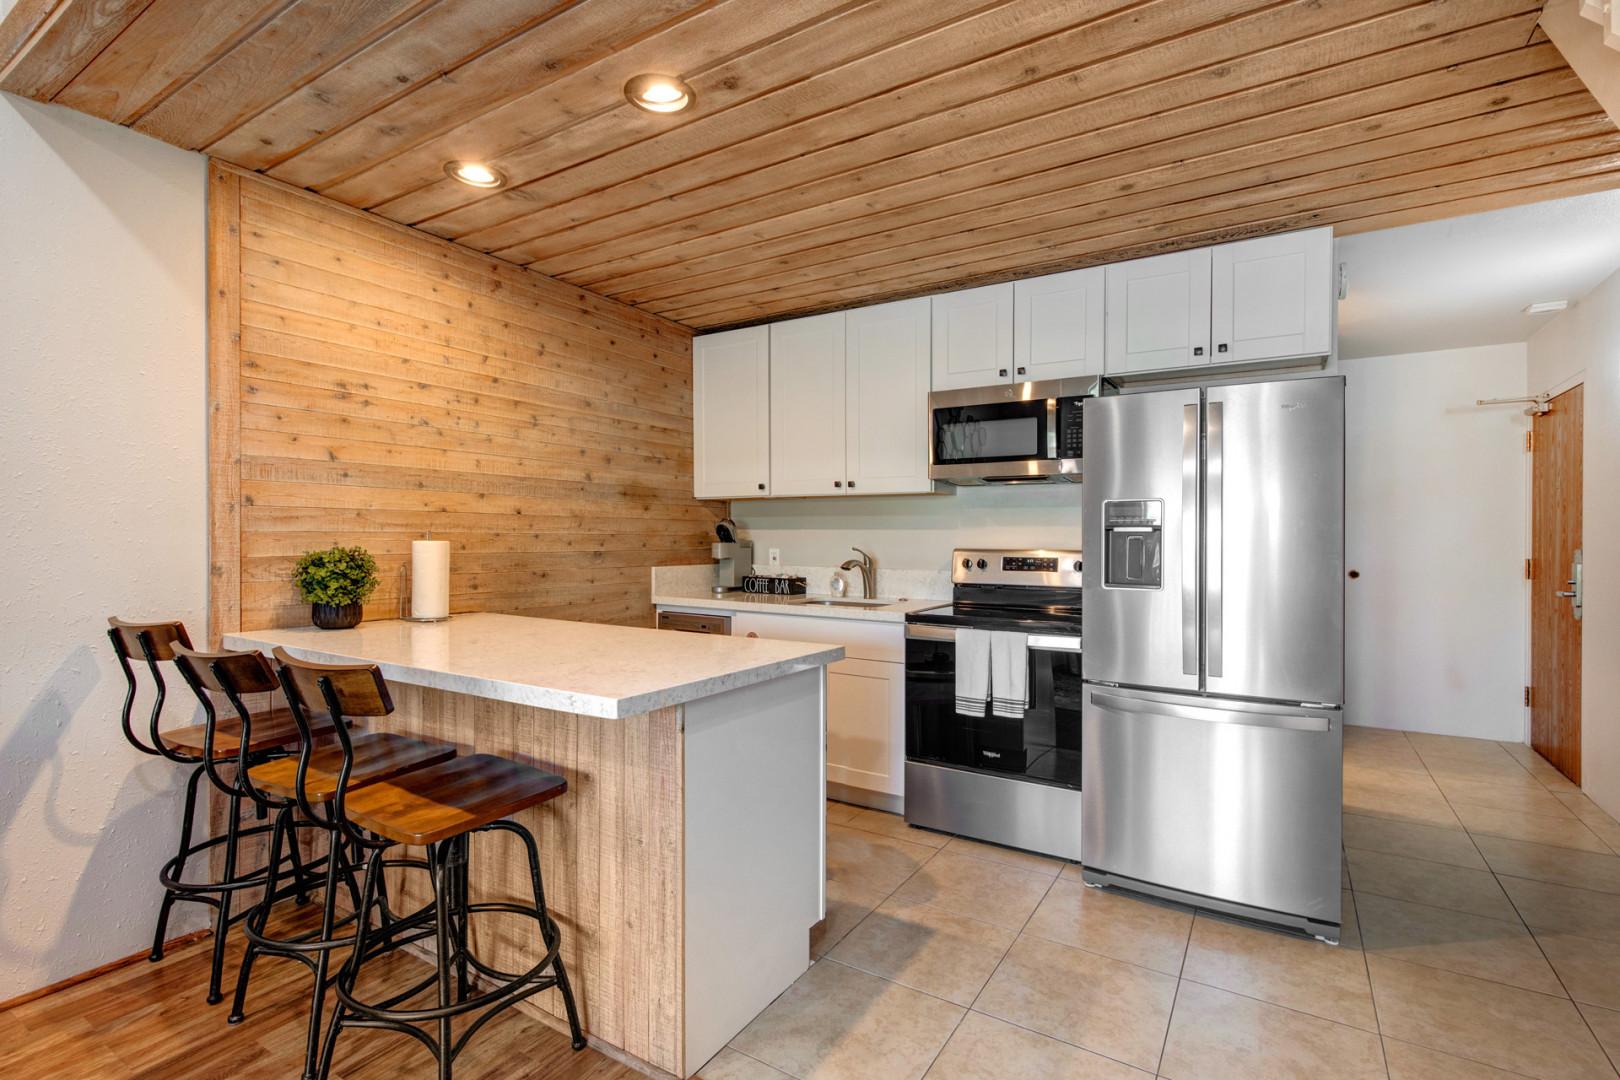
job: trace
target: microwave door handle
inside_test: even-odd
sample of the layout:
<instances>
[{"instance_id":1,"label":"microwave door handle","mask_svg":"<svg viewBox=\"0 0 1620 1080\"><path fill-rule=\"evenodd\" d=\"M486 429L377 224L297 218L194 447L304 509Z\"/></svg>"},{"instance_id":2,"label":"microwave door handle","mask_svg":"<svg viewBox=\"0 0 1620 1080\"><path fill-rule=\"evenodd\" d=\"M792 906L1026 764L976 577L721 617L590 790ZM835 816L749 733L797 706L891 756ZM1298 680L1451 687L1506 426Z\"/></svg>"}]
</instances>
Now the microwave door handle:
<instances>
[{"instance_id":1,"label":"microwave door handle","mask_svg":"<svg viewBox=\"0 0 1620 1080\"><path fill-rule=\"evenodd\" d=\"M1182 652L1183 674L1194 676L1199 675L1198 567L1199 405L1189 404L1183 408L1182 507L1181 550Z\"/></svg>"},{"instance_id":2,"label":"microwave door handle","mask_svg":"<svg viewBox=\"0 0 1620 1080\"><path fill-rule=\"evenodd\" d=\"M1056 397L1049 397L1045 400L1046 410L1046 438L1045 457L1049 460L1056 460L1058 456L1058 435L1057 424L1058 402Z\"/></svg>"},{"instance_id":3,"label":"microwave door handle","mask_svg":"<svg viewBox=\"0 0 1620 1080\"><path fill-rule=\"evenodd\" d=\"M1224 520L1223 489L1224 438L1224 405L1217 400L1208 404L1207 439L1207 461L1205 482L1207 514L1205 519L1206 631L1206 673L1208 678L1221 678L1223 673L1223 545Z\"/></svg>"}]
</instances>

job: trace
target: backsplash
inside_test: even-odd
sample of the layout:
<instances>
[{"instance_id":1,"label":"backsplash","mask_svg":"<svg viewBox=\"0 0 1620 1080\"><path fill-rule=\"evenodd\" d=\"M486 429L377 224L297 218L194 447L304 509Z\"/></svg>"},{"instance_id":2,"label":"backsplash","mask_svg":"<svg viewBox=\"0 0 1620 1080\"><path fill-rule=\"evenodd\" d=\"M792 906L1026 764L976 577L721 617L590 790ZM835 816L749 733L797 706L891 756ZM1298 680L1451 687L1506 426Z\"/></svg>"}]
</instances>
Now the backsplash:
<instances>
[{"instance_id":1,"label":"backsplash","mask_svg":"<svg viewBox=\"0 0 1620 1080\"><path fill-rule=\"evenodd\" d=\"M932 599L949 600L951 596L951 576L949 571L923 571L885 568L880 564L877 571L876 596L893 599ZM701 595L714 586L714 564L652 567L652 590L655 595ZM835 574L841 574L847 582L850 596L859 596L859 571L840 572L835 566L811 566L785 565L777 570L771 570L761 561L756 566L760 573L788 574L805 577L810 595L828 595L831 591L831 580Z\"/></svg>"},{"instance_id":2,"label":"backsplash","mask_svg":"<svg viewBox=\"0 0 1620 1080\"><path fill-rule=\"evenodd\" d=\"M1008 488L960 488L954 495L758 500L736 500L731 508L742 535L756 544L756 560L763 568L771 547L780 548L783 566L834 567L853 556L852 545L870 551L882 572L904 570L946 572L947 581L952 551L957 547L1081 549L1081 484L1057 484ZM812 589L825 590L825 580L808 575Z\"/></svg>"}]
</instances>

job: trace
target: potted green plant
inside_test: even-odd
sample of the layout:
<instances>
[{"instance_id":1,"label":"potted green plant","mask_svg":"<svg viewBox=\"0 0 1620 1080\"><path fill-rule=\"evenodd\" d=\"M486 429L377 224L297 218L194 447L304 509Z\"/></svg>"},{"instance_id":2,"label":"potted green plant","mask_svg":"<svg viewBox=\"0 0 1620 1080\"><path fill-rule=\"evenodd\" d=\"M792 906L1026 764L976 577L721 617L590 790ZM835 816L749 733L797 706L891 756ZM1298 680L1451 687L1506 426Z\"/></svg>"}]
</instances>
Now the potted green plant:
<instances>
[{"instance_id":1,"label":"potted green plant","mask_svg":"<svg viewBox=\"0 0 1620 1080\"><path fill-rule=\"evenodd\" d=\"M364 547L335 546L330 549L306 552L298 561L293 576L303 600L311 604L311 617L314 625L324 629L344 629L358 625L363 616L363 602L375 589L379 581L376 561Z\"/></svg>"}]
</instances>

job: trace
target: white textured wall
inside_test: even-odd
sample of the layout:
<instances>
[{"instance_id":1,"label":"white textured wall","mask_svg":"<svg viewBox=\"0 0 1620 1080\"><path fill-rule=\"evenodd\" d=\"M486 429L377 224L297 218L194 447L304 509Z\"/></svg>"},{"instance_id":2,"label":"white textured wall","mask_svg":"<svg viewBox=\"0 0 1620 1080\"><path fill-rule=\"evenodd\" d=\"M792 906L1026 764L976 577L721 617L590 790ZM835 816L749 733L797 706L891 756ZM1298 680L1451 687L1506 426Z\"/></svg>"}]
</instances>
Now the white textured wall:
<instances>
[{"instance_id":1,"label":"white textured wall","mask_svg":"<svg viewBox=\"0 0 1620 1080\"><path fill-rule=\"evenodd\" d=\"M1620 275L1619 271L1530 338L1528 388L1533 392L1562 390L1578 378L1584 382L1583 562L1585 591L1582 630L1582 785L1590 796L1612 814L1620 817Z\"/></svg>"},{"instance_id":2,"label":"white textured wall","mask_svg":"<svg viewBox=\"0 0 1620 1080\"><path fill-rule=\"evenodd\" d=\"M0 1001L148 947L159 892L155 874L178 837L178 768L128 749L117 724L123 685L105 636L105 617L179 617L202 638L206 587L205 467L205 159L86 116L0 94L0 514L0 578ZM201 926L195 905L185 905L170 932Z\"/></svg>"},{"instance_id":3,"label":"white textured wall","mask_svg":"<svg viewBox=\"0 0 1620 1080\"><path fill-rule=\"evenodd\" d=\"M1523 685L1526 662L1527 602L1522 572L1526 553L1527 483L1523 439L1530 422L1519 407L1475 408L1475 399L1522 395L1527 360L1523 343L1340 361L1347 383L1347 569L1360 570L1361 578L1347 581L1347 698L1351 723L1514 741L1524 739Z\"/></svg>"}]
</instances>

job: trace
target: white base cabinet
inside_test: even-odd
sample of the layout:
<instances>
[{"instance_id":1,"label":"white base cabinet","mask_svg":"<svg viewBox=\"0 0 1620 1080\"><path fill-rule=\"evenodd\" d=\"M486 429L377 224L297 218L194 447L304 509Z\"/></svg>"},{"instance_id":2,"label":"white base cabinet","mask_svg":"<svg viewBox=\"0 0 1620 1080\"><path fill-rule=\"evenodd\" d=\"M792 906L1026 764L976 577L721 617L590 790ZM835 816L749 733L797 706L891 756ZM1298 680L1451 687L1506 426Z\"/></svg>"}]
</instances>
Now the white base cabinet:
<instances>
[{"instance_id":1,"label":"white base cabinet","mask_svg":"<svg viewBox=\"0 0 1620 1080\"><path fill-rule=\"evenodd\" d=\"M905 689L904 664L848 659L829 665L827 677L827 781L880 795L902 797L904 788L904 716Z\"/></svg>"}]
</instances>

